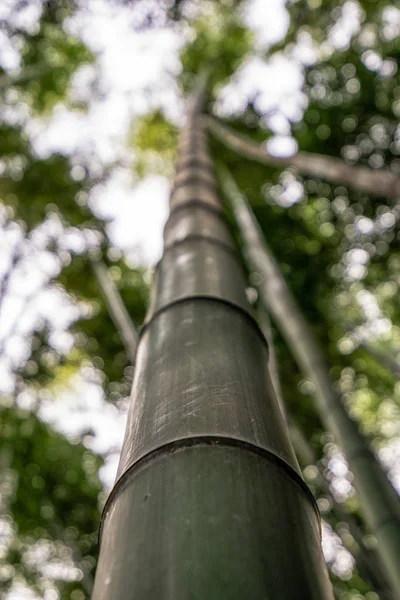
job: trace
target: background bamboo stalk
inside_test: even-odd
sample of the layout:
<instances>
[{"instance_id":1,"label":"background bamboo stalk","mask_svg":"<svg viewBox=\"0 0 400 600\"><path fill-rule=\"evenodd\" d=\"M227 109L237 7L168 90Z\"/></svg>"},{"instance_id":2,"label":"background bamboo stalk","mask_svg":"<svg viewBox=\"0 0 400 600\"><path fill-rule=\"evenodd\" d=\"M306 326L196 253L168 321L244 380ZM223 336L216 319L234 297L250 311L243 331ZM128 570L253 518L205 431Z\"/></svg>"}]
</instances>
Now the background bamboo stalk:
<instances>
[{"instance_id":1,"label":"background bamboo stalk","mask_svg":"<svg viewBox=\"0 0 400 600\"><path fill-rule=\"evenodd\" d=\"M377 460L369 449L367 443L347 414L338 395L334 392L328 369L308 324L301 313L292 296L282 274L266 244L258 225L245 197L238 188L230 172L226 168L220 167L221 185L231 205L242 236L248 261L252 268L262 276L262 282L259 286L261 297L268 308L303 373L314 383L316 407L324 424L342 447L355 478L355 483L366 520L377 539L381 559L394 592L400 595L400 571L399 567L400 545L400 503L399 498Z\"/></svg>"},{"instance_id":2,"label":"background bamboo stalk","mask_svg":"<svg viewBox=\"0 0 400 600\"><path fill-rule=\"evenodd\" d=\"M307 440L291 415L288 421L291 440L296 453L299 459L303 465L315 465L318 470L318 474L314 482L319 489L326 497L330 499L337 520L347 524L349 532L356 543L349 543L348 535L343 535L343 531L339 530L339 535L344 545L354 556L359 573L373 588L379 595L382 600L395 600L394 596L388 587L384 571L378 556L375 550L367 547L364 542L364 536L353 516L348 512L342 504L336 501L330 490L329 481L325 478L324 469L318 461L310 444Z\"/></svg>"},{"instance_id":3,"label":"background bamboo stalk","mask_svg":"<svg viewBox=\"0 0 400 600\"><path fill-rule=\"evenodd\" d=\"M359 344L365 352L366 352L377 361L383 365L395 378L400 379L400 365L394 356L373 346L372 344L365 340L361 340Z\"/></svg>"},{"instance_id":4,"label":"background bamboo stalk","mask_svg":"<svg viewBox=\"0 0 400 600\"><path fill-rule=\"evenodd\" d=\"M107 305L110 316L113 321L120 336L130 362L133 365L135 361L136 351L139 338L136 329L124 304L116 286L109 274L106 266L101 260L92 260L91 264L99 286Z\"/></svg>"},{"instance_id":5,"label":"background bamboo stalk","mask_svg":"<svg viewBox=\"0 0 400 600\"><path fill-rule=\"evenodd\" d=\"M375 551L366 547L364 542L363 535L355 520L342 505L336 501L330 490L329 483L325 476L323 467L319 463L309 441L305 437L292 415L288 416L283 397L279 374L279 367L273 340L271 322L267 311L263 303L259 302L257 311L258 319L261 328L268 342L269 354L269 369L273 386L281 407L282 412L289 428L290 438L297 456L303 466L314 465L318 468L318 474L314 482L322 493L330 499L337 518L348 525L349 531L356 544L349 543L348 536L339 531L339 535L344 545L353 554L359 572L379 594L382 600L395 600L387 585L381 563Z\"/></svg>"}]
</instances>

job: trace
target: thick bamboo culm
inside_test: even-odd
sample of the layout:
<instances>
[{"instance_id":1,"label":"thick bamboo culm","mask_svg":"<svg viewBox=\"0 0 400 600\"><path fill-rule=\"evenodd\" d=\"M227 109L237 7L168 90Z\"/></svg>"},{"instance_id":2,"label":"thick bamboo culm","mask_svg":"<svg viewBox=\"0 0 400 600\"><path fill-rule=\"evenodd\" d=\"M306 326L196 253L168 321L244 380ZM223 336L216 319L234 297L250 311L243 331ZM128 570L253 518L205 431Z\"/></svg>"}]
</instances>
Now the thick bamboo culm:
<instances>
[{"instance_id":1,"label":"thick bamboo culm","mask_svg":"<svg viewBox=\"0 0 400 600\"><path fill-rule=\"evenodd\" d=\"M225 222L198 113L198 100L194 100L181 139L175 182L171 196L171 213L165 229L163 258L157 267L150 306L138 348L131 404L116 484L103 512L100 554L93 600L252 600L279 599L334 600L321 550L319 516L312 495L304 484L269 377L267 346L246 300L244 276Z\"/></svg>"}]
</instances>

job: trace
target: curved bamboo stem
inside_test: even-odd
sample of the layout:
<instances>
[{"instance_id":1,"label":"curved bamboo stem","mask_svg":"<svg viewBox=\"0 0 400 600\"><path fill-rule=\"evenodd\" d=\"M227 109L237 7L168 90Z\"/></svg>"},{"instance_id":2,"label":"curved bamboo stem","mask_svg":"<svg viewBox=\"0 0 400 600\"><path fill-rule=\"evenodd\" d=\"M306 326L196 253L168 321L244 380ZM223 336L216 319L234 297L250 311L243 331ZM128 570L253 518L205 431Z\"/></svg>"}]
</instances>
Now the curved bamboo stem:
<instances>
[{"instance_id":1,"label":"curved bamboo stem","mask_svg":"<svg viewBox=\"0 0 400 600\"><path fill-rule=\"evenodd\" d=\"M363 350L373 358L389 371L395 378L400 379L400 364L393 355L387 352L381 350L373 346L372 344L365 340L361 340L359 344Z\"/></svg>"},{"instance_id":2,"label":"curved bamboo stem","mask_svg":"<svg viewBox=\"0 0 400 600\"><path fill-rule=\"evenodd\" d=\"M309 442L291 415L289 416L285 408L282 390L280 382L278 362L273 341L271 323L268 313L262 302L258 305L258 319L261 328L268 342L269 352L269 369L273 386L289 429L290 436L296 455L303 465L315 465L319 472L315 483L324 495L330 498L335 513L338 519L346 523L352 536L356 543L356 549L353 544L349 544L348 536L339 533L342 542L354 557L359 572L379 594L382 600L395 600L387 586L380 561L375 551L366 547L364 543L363 535L354 519L341 504L337 502L331 493L329 483L324 474L324 470L319 463L315 454Z\"/></svg>"},{"instance_id":3,"label":"curved bamboo stem","mask_svg":"<svg viewBox=\"0 0 400 600\"><path fill-rule=\"evenodd\" d=\"M382 600L396 600L388 587L381 563L375 550L367 547L364 542L364 536L353 516L348 512L342 504L336 501L330 490L329 481L325 478L324 469L320 464L309 442L292 417L289 417L289 428L292 444L299 459L303 465L315 465L319 471L315 481L316 485L324 495L330 499L336 518L348 525L348 529L356 544L356 548L349 541L348 537L341 532L338 532L343 544L354 557L360 575L378 592L379 596Z\"/></svg>"},{"instance_id":4,"label":"curved bamboo stem","mask_svg":"<svg viewBox=\"0 0 400 600\"><path fill-rule=\"evenodd\" d=\"M109 274L106 266L101 260L92 260L91 264L100 289L104 297L111 318L120 336L128 357L132 365L135 363L135 359L139 336L127 310L123 302L118 289Z\"/></svg>"},{"instance_id":5,"label":"curved bamboo stem","mask_svg":"<svg viewBox=\"0 0 400 600\"><path fill-rule=\"evenodd\" d=\"M400 571L399 567L400 545L400 500L374 455L370 450L366 441L346 412L338 395L334 390L327 367L309 326L296 303L276 262L264 239L263 235L246 199L237 186L229 170L220 167L221 185L233 209L242 237L248 262L262 277L262 282L259 286L261 297L268 308L303 373L314 383L316 406L321 419L343 449L355 478L355 484L367 522L377 539L381 559L394 592L400 595Z\"/></svg>"}]
</instances>

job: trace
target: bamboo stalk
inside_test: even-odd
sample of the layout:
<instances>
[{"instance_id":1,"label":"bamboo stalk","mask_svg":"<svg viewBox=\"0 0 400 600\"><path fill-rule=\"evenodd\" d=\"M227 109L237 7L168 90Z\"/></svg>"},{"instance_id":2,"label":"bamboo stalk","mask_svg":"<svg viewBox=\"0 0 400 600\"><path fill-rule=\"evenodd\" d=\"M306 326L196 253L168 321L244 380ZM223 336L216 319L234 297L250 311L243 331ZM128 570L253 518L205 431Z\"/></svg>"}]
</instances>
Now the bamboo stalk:
<instances>
[{"instance_id":1,"label":"bamboo stalk","mask_svg":"<svg viewBox=\"0 0 400 600\"><path fill-rule=\"evenodd\" d=\"M104 510L101 529L101 546L93 600L187 600L191 598L250 600L306 598L312 600L333 600L320 545L319 517L311 494L303 482L271 384L267 368L268 350L246 299L244 274L223 220L221 201L215 193L216 208L192 193L190 182L172 191L170 219L166 225L164 254L156 270L150 306L139 344L127 427L116 483ZM190 166L186 166L194 177L207 149L204 142L197 144L197 131L201 131L200 102L194 101L182 139L189 139ZM199 180L198 190L205 189Z\"/></svg>"},{"instance_id":2,"label":"bamboo stalk","mask_svg":"<svg viewBox=\"0 0 400 600\"><path fill-rule=\"evenodd\" d=\"M400 595L400 571L399 567L400 547L400 500L363 436L359 432L355 423L349 418L338 396L334 391L327 367L309 326L298 307L272 254L265 242L263 235L245 197L239 190L230 172L225 168L220 167L221 185L232 207L241 232L248 261L252 268L262 275L262 282L259 287L261 297L269 310L303 373L314 383L316 406L321 419L343 449L355 478L355 483L367 523L377 539L379 553L389 581L395 593Z\"/></svg>"},{"instance_id":3,"label":"bamboo stalk","mask_svg":"<svg viewBox=\"0 0 400 600\"><path fill-rule=\"evenodd\" d=\"M289 428L291 440L296 453L298 457L304 465L315 465L318 470L318 474L315 480L315 483L321 492L331 501L336 519L347 524L350 533L356 543L356 549L353 544L349 544L348 536L344 535L341 531L338 532L343 544L350 552L353 556L355 560L357 568L360 574L372 587L377 592L382 600L396 600L388 587L383 569L378 556L375 550L367 547L364 542L364 536L357 523L353 517L342 504L336 501L330 490L329 481L325 478L324 469L319 462L309 442L292 417L289 417Z\"/></svg>"},{"instance_id":4,"label":"bamboo stalk","mask_svg":"<svg viewBox=\"0 0 400 600\"><path fill-rule=\"evenodd\" d=\"M381 350L375 347L370 343L364 340L360 340L359 344L363 350L387 369L395 378L400 379L400 364L393 355L387 352Z\"/></svg>"},{"instance_id":5,"label":"bamboo stalk","mask_svg":"<svg viewBox=\"0 0 400 600\"><path fill-rule=\"evenodd\" d=\"M356 543L356 549L349 542L348 537L339 531L339 535L345 547L350 551L354 558L360 575L378 592L382 600L395 600L392 594L388 589L379 559L375 551L366 547L364 543L363 535L354 519L341 504L336 501L330 490L330 485L318 460L310 444L296 423L292 416L289 417L284 405L284 400L280 382L278 361L273 341L271 323L268 313L263 304L259 302L258 311L258 319L261 328L268 342L269 352L269 369L273 385L281 407L282 412L288 425L292 444L298 458L304 466L315 465L319 471L315 482L324 495L329 498L334 508L334 512L338 519L346 523L352 536Z\"/></svg>"},{"instance_id":6,"label":"bamboo stalk","mask_svg":"<svg viewBox=\"0 0 400 600\"><path fill-rule=\"evenodd\" d=\"M237 132L211 117L206 117L207 127L212 134L226 146L244 157L269 166L280 167L295 167L301 174L319 178L337 184L342 184L369 194L390 198L398 198L400 194L400 178L396 174L389 171L375 170L364 167L348 165L343 159L320 154L301 151L290 157L280 158L270 155L264 146Z\"/></svg>"},{"instance_id":7,"label":"bamboo stalk","mask_svg":"<svg viewBox=\"0 0 400 600\"><path fill-rule=\"evenodd\" d=\"M109 274L106 266L101 260L92 260L91 264L100 289L104 297L111 318L120 336L130 362L133 366L135 362L136 351L138 343L138 334L127 310L123 302L118 289Z\"/></svg>"}]
</instances>

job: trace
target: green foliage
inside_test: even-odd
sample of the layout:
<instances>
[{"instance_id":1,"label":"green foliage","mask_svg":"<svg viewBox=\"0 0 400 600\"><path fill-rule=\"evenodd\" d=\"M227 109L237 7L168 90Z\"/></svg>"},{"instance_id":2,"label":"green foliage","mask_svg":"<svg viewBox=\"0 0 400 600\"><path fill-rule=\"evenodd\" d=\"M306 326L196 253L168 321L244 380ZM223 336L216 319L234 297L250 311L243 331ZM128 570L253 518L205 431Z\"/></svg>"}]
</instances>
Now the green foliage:
<instances>
[{"instance_id":1,"label":"green foliage","mask_svg":"<svg viewBox=\"0 0 400 600\"><path fill-rule=\"evenodd\" d=\"M45 565L39 551L40 546L50 554L47 559L56 566L67 558L70 565L68 574L59 570L59 575L55 577L63 598L71 598L72 590L82 590L82 578L91 576L97 553L97 529L100 516L99 497L102 487L98 477L98 471L102 464L102 459L88 450L80 443L73 444L40 420L32 413L14 407L0 406L0 458L2 469L0 476L3 504L2 519L13 531L5 545L6 551L0 561L0 570L2 574L2 591L7 591L17 576L20 583L31 584L41 596L46 588ZM68 551L68 547L73 549L72 556Z\"/></svg>"},{"instance_id":2,"label":"green foliage","mask_svg":"<svg viewBox=\"0 0 400 600\"><path fill-rule=\"evenodd\" d=\"M94 276L90 261L87 256L74 256L69 266L64 268L58 280L73 297L85 307L82 318L71 327L71 332L75 338L73 354L66 359L74 361L74 355L77 351L101 370L105 377L109 400L116 401L129 394L131 377L128 359L118 331L109 314L105 300ZM145 281L145 270L129 268L123 260L113 262L109 270L110 275L117 286L131 318L136 326L140 326L144 319L148 297L148 285Z\"/></svg>"},{"instance_id":3,"label":"green foliage","mask_svg":"<svg viewBox=\"0 0 400 600\"><path fill-rule=\"evenodd\" d=\"M211 69L211 78L210 89L223 85L237 68L251 49L252 35L238 20L229 3L225 5L221 3L206 3L205 9L193 25L194 34L193 41L184 48L181 58L183 68L181 80L184 92L188 93L193 87L194 77L208 65Z\"/></svg>"},{"instance_id":4,"label":"green foliage","mask_svg":"<svg viewBox=\"0 0 400 600\"><path fill-rule=\"evenodd\" d=\"M95 222L91 213L84 207L78 205L76 201L78 193L83 191L86 183L74 181L69 173L71 169L68 159L61 155L53 155L46 159L39 159L32 154L27 145L22 143L13 151L8 154L4 154L2 160L7 166L0 180L0 192L3 202L12 208L15 215L25 223L27 229L31 230L45 219L47 213L62 210L66 222L72 225L89 225ZM9 148L9 138L19 134L5 127L0 127L0 138L4 143L4 150ZM34 190L34 198L32 198L32 190Z\"/></svg>"},{"instance_id":5,"label":"green foliage","mask_svg":"<svg viewBox=\"0 0 400 600\"><path fill-rule=\"evenodd\" d=\"M92 58L90 54L84 46L74 38L66 34L55 24L43 24L38 35L29 40L23 53L24 66L26 70L31 64L36 70L36 76L26 81L23 86L23 90L32 107L41 112L49 112L53 107L65 95L71 77L79 65L89 62Z\"/></svg>"},{"instance_id":6,"label":"green foliage","mask_svg":"<svg viewBox=\"0 0 400 600\"><path fill-rule=\"evenodd\" d=\"M8 93L16 91L22 101L28 104L35 113L49 113L55 104L66 96L71 78L79 66L92 61L93 57L88 48L77 39L67 33L61 23L74 12L76 3L62 0L54 2L43 2L43 9L37 30L30 34L23 30L19 29L10 32L11 39L18 37L22 60L21 73L11 78L11 86Z\"/></svg>"},{"instance_id":7,"label":"green foliage","mask_svg":"<svg viewBox=\"0 0 400 600\"><path fill-rule=\"evenodd\" d=\"M129 142L135 150L135 171L139 178L143 178L150 173L158 173L171 177L176 155L176 148L179 129L168 121L161 110L158 110L145 116L134 122Z\"/></svg>"}]
</instances>

